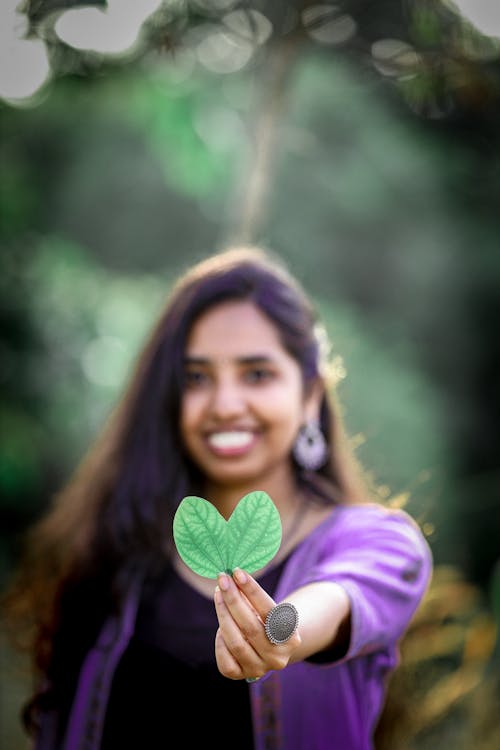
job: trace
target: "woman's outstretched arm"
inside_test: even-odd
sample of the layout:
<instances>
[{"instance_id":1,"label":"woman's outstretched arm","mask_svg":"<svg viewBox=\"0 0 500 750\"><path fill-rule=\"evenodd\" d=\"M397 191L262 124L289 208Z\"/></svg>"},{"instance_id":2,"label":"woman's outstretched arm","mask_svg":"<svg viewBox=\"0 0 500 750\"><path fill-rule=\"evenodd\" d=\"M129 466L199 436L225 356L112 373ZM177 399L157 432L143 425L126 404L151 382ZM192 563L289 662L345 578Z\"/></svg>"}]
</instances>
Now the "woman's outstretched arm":
<instances>
[{"instance_id":1,"label":"woman's outstretched arm","mask_svg":"<svg viewBox=\"0 0 500 750\"><path fill-rule=\"evenodd\" d=\"M299 627L285 643L273 644L267 636L264 625L268 612L274 608L276 603L251 575L236 568L232 577L224 573L219 576L214 598L219 622L215 645L217 665L221 673L228 678L237 679L261 677L269 671L282 669L290 663L300 661L318 652L342 646L346 651L349 634L348 624L350 612L350 602L347 594L341 586L330 581L315 582L299 588L286 597L286 601L294 605L298 612Z\"/></svg>"}]
</instances>

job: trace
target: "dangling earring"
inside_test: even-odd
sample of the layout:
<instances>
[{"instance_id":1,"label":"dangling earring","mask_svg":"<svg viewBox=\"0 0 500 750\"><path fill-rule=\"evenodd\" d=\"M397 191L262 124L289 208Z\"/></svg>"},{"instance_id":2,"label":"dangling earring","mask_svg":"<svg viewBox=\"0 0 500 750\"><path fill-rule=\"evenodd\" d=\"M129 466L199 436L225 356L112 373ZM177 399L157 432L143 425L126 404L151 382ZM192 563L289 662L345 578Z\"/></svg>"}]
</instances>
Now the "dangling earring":
<instances>
[{"instance_id":1,"label":"dangling earring","mask_svg":"<svg viewBox=\"0 0 500 750\"><path fill-rule=\"evenodd\" d=\"M293 446L293 454L298 465L302 468L308 470L315 471L325 464L328 458L328 447L324 436L317 421L312 420L305 423L300 430Z\"/></svg>"}]
</instances>

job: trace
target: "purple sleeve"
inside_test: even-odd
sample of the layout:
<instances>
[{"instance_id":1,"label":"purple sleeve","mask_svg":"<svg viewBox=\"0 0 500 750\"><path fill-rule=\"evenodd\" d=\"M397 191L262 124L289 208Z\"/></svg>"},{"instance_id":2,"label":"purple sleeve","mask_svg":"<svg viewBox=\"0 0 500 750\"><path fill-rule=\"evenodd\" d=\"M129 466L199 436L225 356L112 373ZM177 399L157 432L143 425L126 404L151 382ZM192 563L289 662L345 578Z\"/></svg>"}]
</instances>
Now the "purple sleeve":
<instances>
[{"instance_id":1,"label":"purple sleeve","mask_svg":"<svg viewBox=\"0 0 500 750\"><path fill-rule=\"evenodd\" d=\"M432 567L432 559L429 547L418 527L406 513L399 511L393 512L382 509L365 509L366 512L349 509L338 526L334 538L330 538L314 576L315 580L331 580L342 586L348 594L351 604L351 634L350 645L345 659L382 648L396 642L406 630L429 584Z\"/></svg>"}]
</instances>

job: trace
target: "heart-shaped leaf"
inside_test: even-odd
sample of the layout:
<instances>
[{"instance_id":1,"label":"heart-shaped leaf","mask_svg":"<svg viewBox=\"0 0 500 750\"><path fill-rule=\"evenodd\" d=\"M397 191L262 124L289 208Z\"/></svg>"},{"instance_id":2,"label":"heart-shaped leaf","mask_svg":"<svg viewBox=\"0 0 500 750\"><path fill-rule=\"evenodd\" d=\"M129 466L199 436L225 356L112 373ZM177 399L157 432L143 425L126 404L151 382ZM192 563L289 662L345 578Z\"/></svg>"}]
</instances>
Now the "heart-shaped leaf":
<instances>
[{"instance_id":1,"label":"heart-shaped leaf","mask_svg":"<svg viewBox=\"0 0 500 750\"><path fill-rule=\"evenodd\" d=\"M260 490L248 494L241 499L227 522L211 503L200 497L188 496L183 499L175 513L173 525L173 536L179 554L185 563L199 575L215 579L220 571L231 573L235 567L240 567L251 573L261 568L273 558L280 546L282 535L281 519L278 511L268 494Z\"/></svg>"}]
</instances>

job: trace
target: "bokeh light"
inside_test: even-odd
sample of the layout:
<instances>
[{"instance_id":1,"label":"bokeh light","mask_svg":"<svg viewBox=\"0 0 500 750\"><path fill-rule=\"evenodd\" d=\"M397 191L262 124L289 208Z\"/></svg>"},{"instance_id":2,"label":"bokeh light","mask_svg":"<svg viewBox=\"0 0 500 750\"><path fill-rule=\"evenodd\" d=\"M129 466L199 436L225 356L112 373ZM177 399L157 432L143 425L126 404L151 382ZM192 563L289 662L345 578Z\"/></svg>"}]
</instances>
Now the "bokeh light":
<instances>
[{"instance_id":1,"label":"bokeh light","mask_svg":"<svg viewBox=\"0 0 500 750\"><path fill-rule=\"evenodd\" d=\"M309 5L302 13L302 21L307 33L313 40L322 44L338 45L346 42L355 35L357 28L357 24L353 17L342 12L338 6L333 4Z\"/></svg>"},{"instance_id":2,"label":"bokeh light","mask_svg":"<svg viewBox=\"0 0 500 750\"><path fill-rule=\"evenodd\" d=\"M50 69L45 44L40 40L28 39L24 38L26 31L26 19L17 12L18 0L4 0L0 18L0 97L9 100L21 100L28 99L35 95L48 79L50 75Z\"/></svg>"},{"instance_id":3,"label":"bokeh light","mask_svg":"<svg viewBox=\"0 0 500 750\"><path fill-rule=\"evenodd\" d=\"M133 49L137 41L142 24L161 4L161 0L142 0L138 2L134 0L108 0L106 10L85 7L68 10L61 15L55 25L55 30L60 39L76 49L89 50L106 54L122 54Z\"/></svg>"},{"instance_id":4,"label":"bokeh light","mask_svg":"<svg viewBox=\"0 0 500 750\"><path fill-rule=\"evenodd\" d=\"M470 21L476 28L479 31L486 36L496 37L500 37L500 3L496 0L450 0L451 4L457 8L464 18Z\"/></svg>"}]
</instances>

